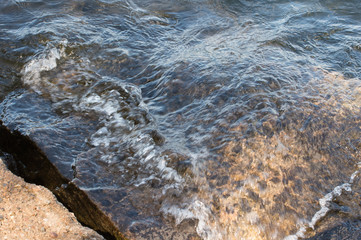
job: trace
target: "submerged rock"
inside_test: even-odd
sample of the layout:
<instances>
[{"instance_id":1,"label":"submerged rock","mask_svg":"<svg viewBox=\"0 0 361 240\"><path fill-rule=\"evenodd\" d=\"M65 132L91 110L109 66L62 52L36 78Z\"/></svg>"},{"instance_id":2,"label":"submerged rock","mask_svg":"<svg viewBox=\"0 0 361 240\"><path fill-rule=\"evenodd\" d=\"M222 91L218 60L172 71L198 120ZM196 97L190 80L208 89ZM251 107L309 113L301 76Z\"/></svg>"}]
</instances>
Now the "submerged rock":
<instances>
[{"instance_id":1,"label":"submerged rock","mask_svg":"<svg viewBox=\"0 0 361 240\"><path fill-rule=\"evenodd\" d=\"M309 240L327 240L331 239L344 240L356 240L361 239L361 220L356 220L358 221L348 221L341 224L335 227L329 229L313 237L308 239Z\"/></svg>"}]
</instances>

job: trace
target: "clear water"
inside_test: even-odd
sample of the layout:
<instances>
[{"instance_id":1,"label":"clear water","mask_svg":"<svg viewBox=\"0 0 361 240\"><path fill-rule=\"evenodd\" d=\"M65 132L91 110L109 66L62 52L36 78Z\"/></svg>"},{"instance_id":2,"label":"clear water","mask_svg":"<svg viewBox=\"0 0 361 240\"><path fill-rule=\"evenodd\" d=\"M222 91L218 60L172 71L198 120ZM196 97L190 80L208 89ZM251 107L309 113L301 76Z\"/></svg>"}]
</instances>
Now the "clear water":
<instances>
[{"instance_id":1,"label":"clear water","mask_svg":"<svg viewBox=\"0 0 361 240\"><path fill-rule=\"evenodd\" d=\"M360 218L361 212L358 200L361 195L360 178L361 122L361 4L359 0L341 1L332 0L288 1L276 0L260 1L180 0L176 1L148 0L144 1L90 0L49 1L37 0L2 0L0 4L0 115L5 124L26 134L36 141L63 173L96 200L129 238L140 239L158 238L163 239L293 239L307 237L349 218Z\"/></svg>"}]
</instances>

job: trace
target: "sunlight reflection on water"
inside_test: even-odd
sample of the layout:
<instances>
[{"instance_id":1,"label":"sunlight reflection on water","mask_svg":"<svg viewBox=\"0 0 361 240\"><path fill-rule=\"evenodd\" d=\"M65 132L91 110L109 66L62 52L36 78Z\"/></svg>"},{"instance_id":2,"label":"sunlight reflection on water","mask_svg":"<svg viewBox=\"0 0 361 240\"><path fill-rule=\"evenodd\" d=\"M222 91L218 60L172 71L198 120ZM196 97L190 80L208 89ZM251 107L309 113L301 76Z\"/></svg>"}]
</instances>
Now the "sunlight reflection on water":
<instances>
[{"instance_id":1,"label":"sunlight reflection on water","mask_svg":"<svg viewBox=\"0 0 361 240\"><path fill-rule=\"evenodd\" d=\"M176 239L198 238L211 239L279 239L296 234L310 237L331 223L335 225L354 215L337 210L345 201L349 212L361 213L355 202L340 199L357 198L360 194L358 170L361 130L360 113L361 85L360 17L354 11L361 6L357 0L342 4L337 1L286 2L273 0L266 3L243 1L95 1L6 1L0 8L2 20L7 23L0 35L0 77L1 117L5 124L32 137L66 176L85 190L111 214L113 219L130 238L141 239L172 236ZM326 204L334 206L332 214L317 213L331 207ZM344 184L351 184L349 188L337 191ZM352 173L356 181L350 183Z\"/></svg>"}]
</instances>

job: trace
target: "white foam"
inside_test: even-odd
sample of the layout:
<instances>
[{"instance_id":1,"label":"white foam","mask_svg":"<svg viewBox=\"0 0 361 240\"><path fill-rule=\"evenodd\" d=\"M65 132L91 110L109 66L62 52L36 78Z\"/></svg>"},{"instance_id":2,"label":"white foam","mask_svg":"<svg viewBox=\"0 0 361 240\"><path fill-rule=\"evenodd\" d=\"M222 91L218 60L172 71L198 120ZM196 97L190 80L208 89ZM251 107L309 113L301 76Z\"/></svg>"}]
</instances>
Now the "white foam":
<instances>
[{"instance_id":1,"label":"white foam","mask_svg":"<svg viewBox=\"0 0 361 240\"><path fill-rule=\"evenodd\" d=\"M36 57L31 60L25 64L21 72L22 78L23 83L31 87L35 92L40 92L39 86L42 80L40 76L41 72L45 71L49 71L57 67L57 62L65 53L65 46L68 44L66 39L61 42L59 49L48 44L44 51Z\"/></svg>"},{"instance_id":2,"label":"white foam","mask_svg":"<svg viewBox=\"0 0 361 240\"><path fill-rule=\"evenodd\" d=\"M136 186L140 186L149 182L155 179L163 179L167 183L162 190L163 194L167 194L168 190L182 191L185 180L177 171L168 165L170 160L167 155L162 155L159 151L151 136L141 131L145 124L136 127L134 122L127 119L122 115L122 109L124 106L132 111L148 111L146 104L142 100L142 96L140 88L131 84L119 83L120 87L134 98L134 103L138 101L135 108L127 103L133 99L126 99L116 90L97 91L95 85L89 87L87 91L76 96L69 96L71 103L72 110L97 118L98 126L97 130L89 137L88 142L92 147L91 152L96 148L99 153L99 160L109 163L117 159L112 157L120 151L119 143L123 143L134 151L134 159L131 161L139 161L145 174L140 174L133 184ZM59 48L49 46L40 54L25 65L22 71L22 81L35 91L39 93L58 94L58 92L54 92L50 83L47 83L47 78L41 76L42 72L56 69L59 60L65 56L64 47L66 42ZM164 214L172 214L176 219L177 224L186 219L193 218L198 219L197 232L203 239L222 239L222 235L217 229L217 225L213 223L211 210L201 201L195 198L192 203L185 205L180 208L175 205L163 206L162 210ZM59 104L60 98L54 98L54 104ZM60 90L60 94L66 93ZM194 163L196 158L192 158Z\"/></svg>"},{"instance_id":3,"label":"white foam","mask_svg":"<svg viewBox=\"0 0 361 240\"><path fill-rule=\"evenodd\" d=\"M107 128L106 127L102 127L95 133L91 136L91 144L94 146L99 146L108 147L110 143L109 138L109 132Z\"/></svg>"},{"instance_id":4,"label":"white foam","mask_svg":"<svg viewBox=\"0 0 361 240\"><path fill-rule=\"evenodd\" d=\"M92 134L88 142L94 147L98 147L101 154L100 160L109 163L115 159L111 156L116 154L121 150L119 144L124 144L133 151L132 161L136 161L142 165L142 170L145 174L140 174L133 184L137 186L145 184L154 179L163 179L171 182L164 188L180 188L184 180L175 169L168 166L169 157L161 155L161 153L157 148L151 136L141 130L144 127L153 124L141 123L137 125L132 121L127 119L122 114L122 109L125 108L137 114L137 111L148 112L146 104L142 101L141 90L136 86L118 82L118 86L131 96L128 100L116 90L102 91L99 94L97 90L91 89L83 96L78 101L73 104L73 108L77 111L87 113L92 113L97 116L100 128L96 132ZM126 165L131 168L133 163Z\"/></svg>"},{"instance_id":5,"label":"white foam","mask_svg":"<svg viewBox=\"0 0 361 240\"><path fill-rule=\"evenodd\" d=\"M353 183L354 179L359 173L358 169L357 171L356 171L352 174L348 183L345 183L334 188L331 192L327 194L319 200L320 210L315 213L311 220L311 221L304 223L297 232L296 234L285 237L284 240L295 240L301 238L305 238L305 233L308 227L309 228L314 229L316 225L320 220L326 216L326 215L330 210L328 206L329 202L330 204L334 198L341 195L343 191L352 192L351 184ZM358 163L358 164L360 168L360 163Z\"/></svg>"},{"instance_id":6,"label":"white foam","mask_svg":"<svg viewBox=\"0 0 361 240\"><path fill-rule=\"evenodd\" d=\"M76 109L83 111L94 111L98 113L99 114L105 114L106 116L110 116L113 114L117 113L119 110L119 102L114 98L119 97L120 97L118 92L117 96L109 98L109 94L115 94L113 90L110 93L104 96L99 96L99 95L95 93L91 93L90 95L82 97L82 98L78 106L75 106Z\"/></svg>"},{"instance_id":7,"label":"white foam","mask_svg":"<svg viewBox=\"0 0 361 240\"><path fill-rule=\"evenodd\" d=\"M350 192L352 191L351 186L349 183L346 183L336 187L333 191L327 194L322 198L319 201L321 208L312 218L311 222L309 224L309 228L310 226L313 230L318 221L322 219L328 212L330 210L327 206L329 202L330 203L334 197L339 196L342 194L342 190L344 190Z\"/></svg>"},{"instance_id":8,"label":"white foam","mask_svg":"<svg viewBox=\"0 0 361 240\"><path fill-rule=\"evenodd\" d=\"M124 143L135 151L134 155L143 165L144 169L150 170L148 176L141 176L145 179L138 179L138 185L143 184L153 179L158 175L167 180L176 181L168 187L177 187L184 180L175 170L167 166L168 162L167 157L160 155L152 138L149 135L137 130L146 127L147 123L141 123L136 127L134 121L129 120L123 115L122 110L131 111L136 114L139 110L142 117L144 112L148 112L147 105L143 102L140 88L134 85L123 83L119 80L101 78L97 81L112 84L116 84L116 88L112 89L108 90L98 89L96 84L91 85L84 89L85 92L74 94L56 86L52 85L47 77L41 75L42 72L47 71L56 70L58 62L61 58L65 58L65 48L67 41L65 40L59 44L59 47L55 47L50 44L39 55L35 57L26 64L21 71L23 83L27 85L40 94L44 94L49 95L55 105L61 107L62 101L66 95L71 104L72 111L82 112L87 115L97 118L98 128L90 137L87 141L94 148L98 149L101 160L110 163L119 150L119 143ZM58 75L60 81L62 81L63 74ZM71 59L65 59L68 64ZM129 95L122 95L123 91ZM119 93L118 87L122 89ZM58 98L55 95L63 96Z\"/></svg>"},{"instance_id":9,"label":"white foam","mask_svg":"<svg viewBox=\"0 0 361 240\"><path fill-rule=\"evenodd\" d=\"M161 178L167 180L172 180L176 182L174 186L178 186L185 181L181 176L180 176L176 170L172 168L167 166L168 161L167 160L167 156L160 156L158 152L155 148L155 145L148 135L140 135L136 138L132 138L132 143L133 149L136 150L136 157L138 157L143 164L147 164L151 166L156 169L155 174L160 174Z\"/></svg>"},{"instance_id":10,"label":"white foam","mask_svg":"<svg viewBox=\"0 0 361 240\"><path fill-rule=\"evenodd\" d=\"M178 226L181 222L186 219L198 219L198 224L196 230L200 237L205 240L219 240L223 238L221 232L217 229L216 225L212 224L211 218L212 214L210 209L202 202L199 200L194 198L191 203L183 204L183 206L179 206L169 205L162 206L161 210L164 214L168 214L174 217Z\"/></svg>"}]
</instances>

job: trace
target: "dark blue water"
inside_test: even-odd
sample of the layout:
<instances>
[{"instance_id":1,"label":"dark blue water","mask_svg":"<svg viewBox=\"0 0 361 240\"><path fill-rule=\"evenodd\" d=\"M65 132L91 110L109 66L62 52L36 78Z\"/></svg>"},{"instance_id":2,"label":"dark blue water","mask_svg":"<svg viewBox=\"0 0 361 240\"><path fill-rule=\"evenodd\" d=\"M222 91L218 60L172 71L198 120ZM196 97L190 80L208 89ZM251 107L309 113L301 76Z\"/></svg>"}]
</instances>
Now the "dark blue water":
<instances>
[{"instance_id":1,"label":"dark blue water","mask_svg":"<svg viewBox=\"0 0 361 240\"><path fill-rule=\"evenodd\" d=\"M110 213L113 219L131 239L189 239L196 236L205 239L296 239L315 235L319 231L350 218L360 218L361 212L357 199L361 196L360 177L361 123L361 1L314 0L310 1L223 1L217 0L141 1L91 0L49 1L1 0L0 7L0 116L6 125L31 137L67 177L84 189Z\"/></svg>"}]
</instances>

